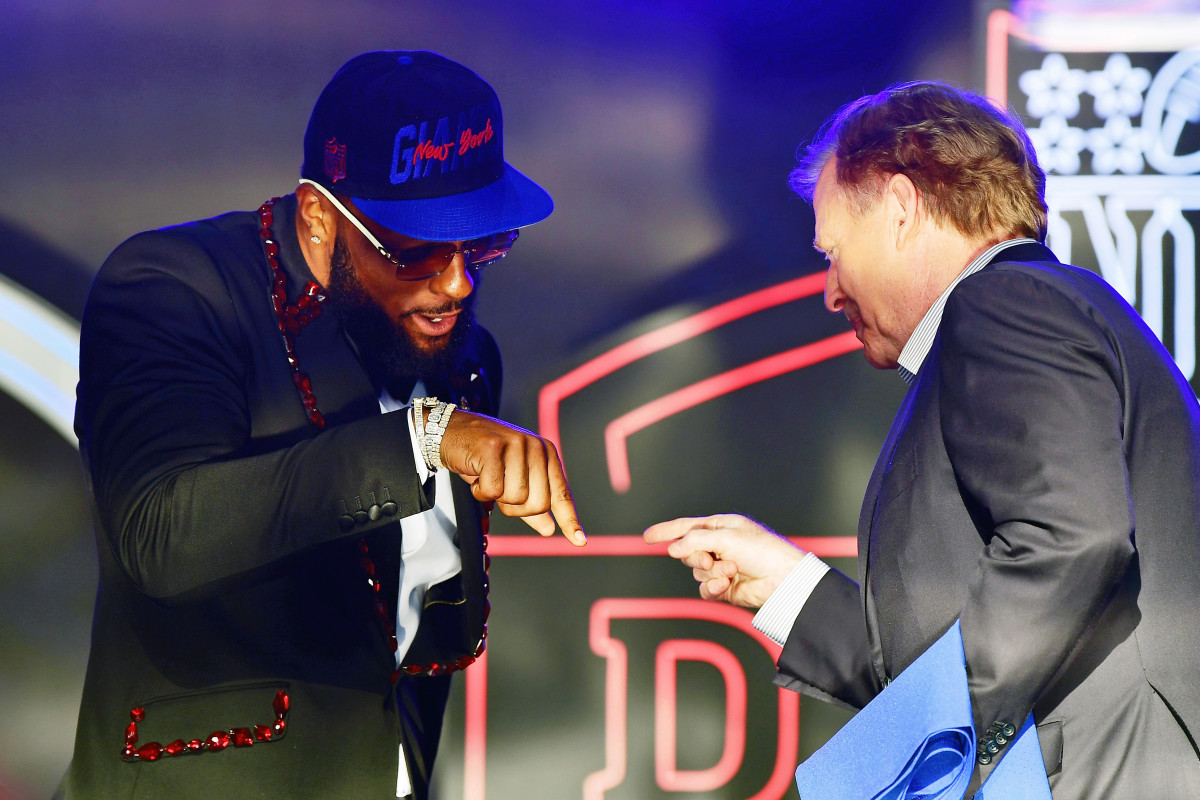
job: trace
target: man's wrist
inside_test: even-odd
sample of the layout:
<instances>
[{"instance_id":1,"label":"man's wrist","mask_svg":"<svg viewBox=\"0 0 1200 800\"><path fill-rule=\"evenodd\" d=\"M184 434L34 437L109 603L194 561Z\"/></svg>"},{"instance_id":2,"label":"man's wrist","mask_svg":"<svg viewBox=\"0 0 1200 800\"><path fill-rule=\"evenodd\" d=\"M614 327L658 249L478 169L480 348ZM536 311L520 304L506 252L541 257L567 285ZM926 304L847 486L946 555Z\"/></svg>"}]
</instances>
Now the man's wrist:
<instances>
[{"instance_id":1,"label":"man's wrist","mask_svg":"<svg viewBox=\"0 0 1200 800\"><path fill-rule=\"evenodd\" d=\"M785 643L795 620L815 588L830 567L811 553L807 553L766 600L753 619L752 623L756 629L781 646Z\"/></svg>"},{"instance_id":2,"label":"man's wrist","mask_svg":"<svg viewBox=\"0 0 1200 800\"><path fill-rule=\"evenodd\" d=\"M456 408L455 404L442 402L432 397L421 397L413 399L412 421L420 454L429 471L433 472L445 467L441 455L441 442L451 415Z\"/></svg>"}]
</instances>

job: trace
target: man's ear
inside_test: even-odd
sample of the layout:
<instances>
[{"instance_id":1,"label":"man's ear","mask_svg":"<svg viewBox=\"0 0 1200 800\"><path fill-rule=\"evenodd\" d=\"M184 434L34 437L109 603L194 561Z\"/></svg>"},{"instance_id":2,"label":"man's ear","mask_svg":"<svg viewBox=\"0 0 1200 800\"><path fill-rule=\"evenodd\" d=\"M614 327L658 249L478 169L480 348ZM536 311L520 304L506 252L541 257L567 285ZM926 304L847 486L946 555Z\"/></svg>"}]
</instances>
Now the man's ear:
<instances>
[{"instance_id":1,"label":"man's ear","mask_svg":"<svg viewBox=\"0 0 1200 800\"><path fill-rule=\"evenodd\" d=\"M307 184L301 184L296 190L297 206L295 223L298 242L313 275L321 286L327 286L330 277L332 252L337 230L338 217L333 208L320 193Z\"/></svg>"},{"instance_id":2,"label":"man's ear","mask_svg":"<svg viewBox=\"0 0 1200 800\"><path fill-rule=\"evenodd\" d=\"M908 176L898 173L889 178L884 192L889 216L888 222L894 245L898 249L902 249L914 241L922 226L924 210L923 201L919 191Z\"/></svg>"}]
</instances>

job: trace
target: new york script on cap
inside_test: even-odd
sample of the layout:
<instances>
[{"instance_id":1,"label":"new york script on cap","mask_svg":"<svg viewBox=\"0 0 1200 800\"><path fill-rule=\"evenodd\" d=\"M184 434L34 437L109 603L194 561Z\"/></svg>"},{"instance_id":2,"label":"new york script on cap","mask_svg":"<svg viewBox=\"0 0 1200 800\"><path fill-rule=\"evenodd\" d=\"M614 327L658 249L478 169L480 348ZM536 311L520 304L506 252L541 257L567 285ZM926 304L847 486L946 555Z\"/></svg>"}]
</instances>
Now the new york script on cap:
<instances>
[{"instance_id":1,"label":"new york script on cap","mask_svg":"<svg viewBox=\"0 0 1200 800\"><path fill-rule=\"evenodd\" d=\"M393 185L430 176L435 162L440 164L439 174L470 166L480 159L491 155L489 145L495 138L489 105L482 105L458 115L456 132L451 136L450 117L424 121L420 125L410 124L400 129L395 136L390 178ZM429 136L429 129L433 128L433 135Z\"/></svg>"}]
</instances>

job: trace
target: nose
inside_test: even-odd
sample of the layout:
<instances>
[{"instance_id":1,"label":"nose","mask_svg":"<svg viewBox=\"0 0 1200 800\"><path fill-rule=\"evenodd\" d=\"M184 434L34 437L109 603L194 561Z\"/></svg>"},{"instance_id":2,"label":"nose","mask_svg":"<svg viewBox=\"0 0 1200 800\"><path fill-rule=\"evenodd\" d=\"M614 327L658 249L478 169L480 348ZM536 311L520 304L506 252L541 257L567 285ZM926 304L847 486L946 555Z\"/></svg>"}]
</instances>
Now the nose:
<instances>
[{"instance_id":1,"label":"nose","mask_svg":"<svg viewBox=\"0 0 1200 800\"><path fill-rule=\"evenodd\" d=\"M839 285L835 267L832 263L827 270L824 297L825 306L830 312L839 313L843 311L846 300L846 296Z\"/></svg>"},{"instance_id":2,"label":"nose","mask_svg":"<svg viewBox=\"0 0 1200 800\"><path fill-rule=\"evenodd\" d=\"M449 267L431 279L429 286L432 291L456 301L463 300L472 293L474 286L474 278L467 267L464 254L461 249L455 253Z\"/></svg>"}]
</instances>

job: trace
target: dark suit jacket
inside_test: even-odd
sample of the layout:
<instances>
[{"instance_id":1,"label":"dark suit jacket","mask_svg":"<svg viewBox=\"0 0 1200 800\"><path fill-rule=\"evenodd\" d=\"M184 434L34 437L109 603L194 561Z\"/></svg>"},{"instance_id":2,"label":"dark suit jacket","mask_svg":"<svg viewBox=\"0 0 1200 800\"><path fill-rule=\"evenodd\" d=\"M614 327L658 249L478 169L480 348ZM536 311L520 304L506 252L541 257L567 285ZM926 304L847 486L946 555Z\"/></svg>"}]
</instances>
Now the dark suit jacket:
<instances>
[{"instance_id":1,"label":"dark suit jacket","mask_svg":"<svg viewBox=\"0 0 1200 800\"><path fill-rule=\"evenodd\" d=\"M398 744L404 739L420 793L437 740L449 678L406 678L393 690L394 657L376 615L358 547L366 541L383 585L388 614L393 614L402 517L431 507L415 472L405 413L381 415L376 392L334 313L324 313L295 336L295 352L328 425L320 432L307 419L271 306L271 277L253 213L235 214L136 236L117 249L100 270L84 313L76 426L92 495L101 571L92 642L73 761L61 790L68 797L235 797L395 798ZM446 662L473 651L484 627L482 512L462 481L454 481L462 579L430 592L444 602L425 615L409 658ZM191 739L274 721L272 700L281 688L291 697L286 733L275 741L148 762L122 760L122 749L132 707L145 708L137 744ZM480 331L479 359L451 399L486 412L497 407L501 368L493 340ZM276 203L273 228L292 301L311 277L294 235L294 196Z\"/></svg>"},{"instance_id":2,"label":"dark suit jacket","mask_svg":"<svg viewBox=\"0 0 1200 800\"><path fill-rule=\"evenodd\" d=\"M1152 687L1193 741L1200 730L1200 416L1195 395L1161 344L1127 303L1093 273L1061 264L1041 245L1017 245L959 284L949 298L938 335L898 413L868 485L859 523L859 584L831 571L821 582L797 619L779 663L778 683L859 708L960 618L977 733L999 719L1018 725L1034 711L1056 797L1090 796L1115 775L1132 776L1164 769L1130 748L1114 758L1137 732L1137 725L1109 714L1114 694Z\"/></svg>"}]
</instances>

